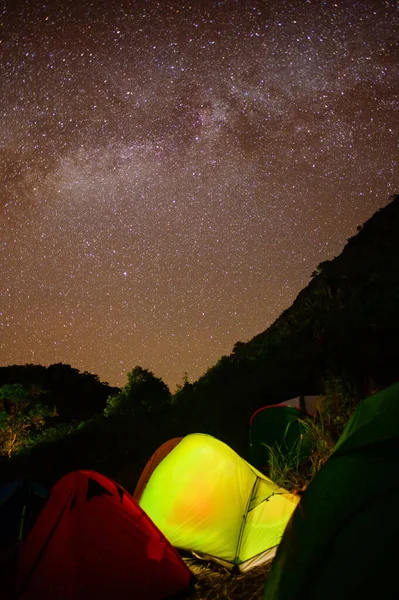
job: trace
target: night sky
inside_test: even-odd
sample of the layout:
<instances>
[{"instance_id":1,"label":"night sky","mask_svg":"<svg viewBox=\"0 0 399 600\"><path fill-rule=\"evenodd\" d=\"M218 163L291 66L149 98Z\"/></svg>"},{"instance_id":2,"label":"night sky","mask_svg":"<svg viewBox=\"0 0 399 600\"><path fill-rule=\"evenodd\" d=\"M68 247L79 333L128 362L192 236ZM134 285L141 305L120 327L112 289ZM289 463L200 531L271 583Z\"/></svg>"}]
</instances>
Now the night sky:
<instances>
[{"instance_id":1,"label":"night sky","mask_svg":"<svg viewBox=\"0 0 399 600\"><path fill-rule=\"evenodd\" d=\"M398 191L398 11L394 0L220 0L146 0L2 0L0 31L0 365L63 362L98 375L102 380L122 387L135 364L150 369L173 389L186 371L193 382L239 341L246 341L267 328L293 301L319 263L340 254L348 238Z\"/></svg>"}]
</instances>

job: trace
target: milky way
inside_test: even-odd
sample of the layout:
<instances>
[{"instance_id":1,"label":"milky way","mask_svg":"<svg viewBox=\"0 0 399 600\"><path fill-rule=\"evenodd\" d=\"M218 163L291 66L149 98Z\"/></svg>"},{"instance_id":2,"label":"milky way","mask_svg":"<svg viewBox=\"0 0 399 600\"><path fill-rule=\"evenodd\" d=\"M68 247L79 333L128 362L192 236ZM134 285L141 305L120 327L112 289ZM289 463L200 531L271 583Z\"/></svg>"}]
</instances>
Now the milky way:
<instances>
[{"instance_id":1,"label":"milky way","mask_svg":"<svg viewBox=\"0 0 399 600\"><path fill-rule=\"evenodd\" d=\"M246 341L269 326L307 284L316 265L339 254L356 227L389 202L390 195L398 191L398 15L395 1L237 0L215 1L76 0L7 0L2 2L0 59L0 364L65 362L117 385L125 385L127 373L137 364L150 369L173 389L186 373L194 381L239 341Z\"/></svg>"}]
</instances>

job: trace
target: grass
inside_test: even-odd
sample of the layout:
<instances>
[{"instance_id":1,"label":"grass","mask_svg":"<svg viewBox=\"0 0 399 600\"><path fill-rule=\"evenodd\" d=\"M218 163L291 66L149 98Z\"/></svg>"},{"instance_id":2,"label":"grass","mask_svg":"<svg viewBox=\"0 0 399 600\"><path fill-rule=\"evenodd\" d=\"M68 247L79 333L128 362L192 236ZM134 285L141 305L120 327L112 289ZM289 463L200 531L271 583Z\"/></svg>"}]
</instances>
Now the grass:
<instances>
[{"instance_id":1,"label":"grass","mask_svg":"<svg viewBox=\"0 0 399 600\"><path fill-rule=\"evenodd\" d=\"M289 451L282 442L281 444L276 443L271 446L266 446L269 454L268 473L268 477L277 485L290 491L293 491L302 488L306 480L301 466L303 462L302 447L303 438L301 437L293 446Z\"/></svg>"},{"instance_id":2,"label":"grass","mask_svg":"<svg viewBox=\"0 0 399 600\"><path fill-rule=\"evenodd\" d=\"M336 379L329 382L325 395L321 399L317 415L313 418L307 418L300 420L302 431L300 438L288 451L283 439L281 444L276 443L271 446L266 446L269 452L268 477L278 485L292 492L303 491L320 470L331 454L336 443L353 413L358 403L340 380ZM307 455L306 460L303 455Z\"/></svg>"},{"instance_id":3,"label":"grass","mask_svg":"<svg viewBox=\"0 0 399 600\"><path fill-rule=\"evenodd\" d=\"M186 596L187 600L260 600L264 598L264 590L267 577L271 567L271 561L248 572L235 574L221 566L211 562L205 562L192 558L184 559L187 565L194 574L196 578L195 591L190 595Z\"/></svg>"}]
</instances>

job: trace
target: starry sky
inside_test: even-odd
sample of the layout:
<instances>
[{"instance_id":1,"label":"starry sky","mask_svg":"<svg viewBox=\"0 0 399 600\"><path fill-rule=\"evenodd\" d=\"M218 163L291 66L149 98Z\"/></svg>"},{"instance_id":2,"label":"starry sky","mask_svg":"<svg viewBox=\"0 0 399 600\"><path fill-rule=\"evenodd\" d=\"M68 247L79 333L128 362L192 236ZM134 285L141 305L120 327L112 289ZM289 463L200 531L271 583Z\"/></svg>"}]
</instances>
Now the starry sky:
<instances>
[{"instance_id":1,"label":"starry sky","mask_svg":"<svg viewBox=\"0 0 399 600\"><path fill-rule=\"evenodd\" d=\"M123 387L129 371L138 364L162 378L173 390L186 371L191 382L197 379L238 341L246 341L267 328L291 304L318 264L339 254L350 236L398 190L398 14L395 0L82 0L4 0L0 2L0 365L63 362L98 375L101 380Z\"/></svg>"}]
</instances>

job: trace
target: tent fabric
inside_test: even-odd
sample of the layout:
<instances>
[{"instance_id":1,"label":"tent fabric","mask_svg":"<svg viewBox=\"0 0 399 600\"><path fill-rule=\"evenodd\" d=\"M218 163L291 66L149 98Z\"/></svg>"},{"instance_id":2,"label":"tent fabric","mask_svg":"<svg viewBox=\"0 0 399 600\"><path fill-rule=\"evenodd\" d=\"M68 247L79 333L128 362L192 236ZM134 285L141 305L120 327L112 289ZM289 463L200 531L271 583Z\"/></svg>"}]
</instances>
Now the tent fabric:
<instances>
[{"instance_id":1,"label":"tent fabric","mask_svg":"<svg viewBox=\"0 0 399 600\"><path fill-rule=\"evenodd\" d=\"M303 395L305 409L307 413L311 415L311 416L315 416L317 412L320 402L320 396L314 395ZM280 403L273 406L290 406L299 409L301 408L300 401L300 396L295 397Z\"/></svg>"},{"instance_id":2,"label":"tent fabric","mask_svg":"<svg viewBox=\"0 0 399 600\"><path fill-rule=\"evenodd\" d=\"M284 404L267 406L257 410L252 416L250 422L250 428L249 459L252 464L259 469L266 470L268 466L269 456L269 448L277 444L282 450L288 453L292 452L294 449L300 451L305 459L310 449L306 443L306 439L303 439L304 427L301 421L301 414L298 408Z\"/></svg>"},{"instance_id":3,"label":"tent fabric","mask_svg":"<svg viewBox=\"0 0 399 600\"><path fill-rule=\"evenodd\" d=\"M368 398L361 403L348 423L331 456L308 487L285 532L266 583L265 600L336 600L390 598L397 596L397 567L399 560L399 520L397 508L399 504L399 384L396 384Z\"/></svg>"},{"instance_id":4,"label":"tent fabric","mask_svg":"<svg viewBox=\"0 0 399 600\"><path fill-rule=\"evenodd\" d=\"M1 596L4 600L15 597L15 581L17 566L19 544L25 539L46 502L48 495L48 490L39 484L27 479L20 478L0 485L0 584Z\"/></svg>"},{"instance_id":5,"label":"tent fabric","mask_svg":"<svg viewBox=\"0 0 399 600\"><path fill-rule=\"evenodd\" d=\"M167 441L158 448L153 454L150 458L145 467L136 485L133 495L134 499L139 502L143 491L152 473L157 466L165 457L183 438L181 437L177 437L171 439Z\"/></svg>"},{"instance_id":6,"label":"tent fabric","mask_svg":"<svg viewBox=\"0 0 399 600\"><path fill-rule=\"evenodd\" d=\"M46 506L29 535L21 547L17 583L19 600L55 599L70 600L117 598L121 600L134 598L155 600L167 598L189 587L191 580L191 573L175 550L129 494L116 483L104 476L92 471L76 471L63 477L53 488Z\"/></svg>"},{"instance_id":7,"label":"tent fabric","mask_svg":"<svg viewBox=\"0 0 399 600\"><path fill-rule=\"evenodd\" d=\"M297 497L280 488L244 460L227 445L211 436L203 434L189 434L165 458L153 472L141 496L140 505L175 547L192 552L198 556L211 558L229 567L236 567L243 571L264 562L274 554L285 527L298 501Z\"/></svg>"},{"instance_id":8,"label":"tent fabric","mask_svg":"<svg viewBox=\"0 0 399 600\"><path fill-rule=\"evenodd\" d=\"M48 489L36 482L21 478L6 483L0 486L0 546L6 546L19 543L23 539L24 539L32 527L35 520L45 504L49 494Z\"/></svg>"}]
</instances>

